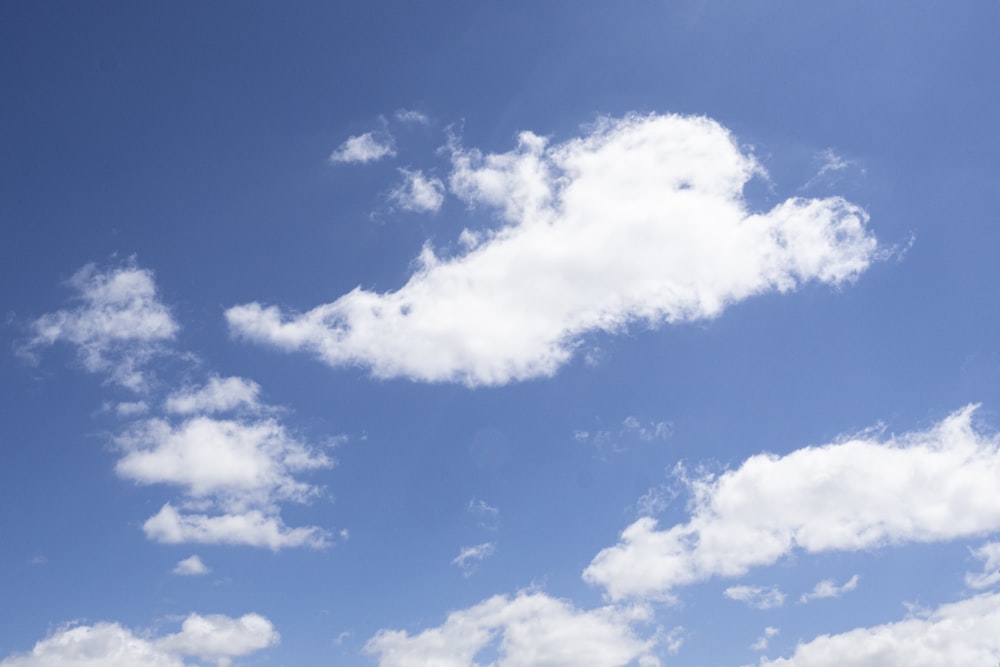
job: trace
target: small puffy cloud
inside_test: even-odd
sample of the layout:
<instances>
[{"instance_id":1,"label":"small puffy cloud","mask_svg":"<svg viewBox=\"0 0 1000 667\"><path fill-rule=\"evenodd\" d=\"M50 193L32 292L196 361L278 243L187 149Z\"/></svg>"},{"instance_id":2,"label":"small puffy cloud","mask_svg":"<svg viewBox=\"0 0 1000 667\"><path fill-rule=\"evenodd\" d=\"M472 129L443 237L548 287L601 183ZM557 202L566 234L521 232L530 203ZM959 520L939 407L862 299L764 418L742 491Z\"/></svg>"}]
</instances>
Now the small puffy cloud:
<instances>
[{"instance_id":1,"label":"small puffy cloud","mask_svg":"<svg viewBox=\"0 0 1000 667\"><path fill-rule=\"evenodd\" d=\"M30 652L0 659L0 667L189 667L183 656L193 656L212 661L221 667L228 665L233 657L243 656L278 643L279 636L268 619L256 614L247 614L238 619L218 615L202 616L192 613L183 622L180 632L160 638L152 638L148 632L135 633L117 623L100 623L62 627L45 639L37 642Z\"/></svg>"},{"instance_id":2,"label":"small puffy cloud","mask_svg":"<svg viewBox=\"0 0 1000 667\"><path fill-rule=\"evenodd\" d=\"M224 377L212 376L204 386L186 388L172 393L165 401L166 412L181 414L203 414L229 411L242 407L253 409L259 408L258 397L261 387L254 381L239 377Z\"/></svg>"},{"instance_id":3,"label":"small puffy cloud","mask_svg":"<svg viewBox=\"0 0 1000 667\"><path fill-rule=\"evenodd\" d=\"M241 545L268 548L276 552L282 548L303 547L322 548L329 545L327 532L317 527L287 527L275 511L250 510L240 513L232 512L219 515L193 514L183 514L168 503L155 515L149 518L143 525L144 532L149 539L159 542L171 544L191 543Z\"/></svg>"},{"instance_id":4,"label":"small puffy cloud","mask_svg":"<svg viewBox=\"0 0 1000 667\"><path fill-rule=\"evenodd\" d=\"M364 134L350 137L335 150L329 157L330 163L365 163L379 160L385 157L393 157L395 153L393 138L385 133L368 132Z\"/></svg>"},{"instance_id":5,"label":"small puffy cloud","mask_svg":"<svg viewBox=\"0 0 1000 667\"><path fill-rule=\"evenodd\" d=\"M966 573L965 582L970 588L979 589L990 587L1000 582L1000 542L990 542L972 551L972 555L977 559L983 561L983 571L979 573Z\"/></svg>"},{"instance_id":6,"label":"small puffy cloud","mask_svg":"<svg viewBox=\"0 0 1000 667\"><path fill-rule=\"evenodd\" d=\"M859 582L859 575L855 574L846 582L838 587L834 581L829 579L823 580L817 583L811 592L803 594L800 599L800 603L805 603L816 599L835 598L841 596L843 593L852 591L856 589Z\"/></svg>"},{"instance_id":7,"label":"small puffy cloud","mask_svg":"<svg viewBox=\"0 0 1000 667\"><path fill-rule=\"evenodd\" d=\"M841 198L789 199L767 212L750 212L742 194L746 182L763 171L720 124L703 117L649 115L603 120L581 137L554 145L526 131L514 151L487 155L453 145L450 190L471 205L495 209L502 226L481 236L469 232L464 252L442 260L426 245L411 279L395 292L378 293L359 288L305 313L286 313L277 307L248 302L225 312L233 335L283 349L309 351L331 366L366 365L376 377L404 377L419 381L493 385L551 375L572 358L583 337L593 332L621 333L634 323L649 327L716 318L731 304L768 292L788 292L809 281L837 285L855 280L877 257L877 242L867 229L867 213Z\"/></svg>"},{"instance_id":8,"label":"small puffy cloud","mask_svg":"<svg viewBox=\"0 0 1000 667\"><path fill-rule=\"evenodd\" d=\"M440 209L444 201L445 184L438 178L424 176L423 172L419 170L400 169L404 181L389 193L389 200L405 210L416 212L434 212Z\"/></svg>"},{"instance_id":9,"label":"small puffy cloud","mask_svg":"<svg viewBox=\"0 0 1000 667\"><path fill-rule=\"evenodd\" d=\"M468 609L452 612L442 625L411 636L406 631L382 630L366 643L365 652L377 656L379 667L468 667L474 664L479 653L493 647L498 657L489 664L498 667L619 667L636 664L651 667L660 664L651 653L656 640L642 639L635 634L631 624L646 619L646 610L606 607L581 612L568 603L540 593L521 593L514 597L494 596Z\"/></svg>"},{"instance_id":10,"label":"small puffy cloud","mask_svg":"<svg viewBox=\"0 0 1000 667\"><path fill-rule=\"evenodd\" d=\"M493 541L473 546L460 548L460 553L450 562L454 565L462 569L466 577L470 576L474 570L477 563L493 555L496 549L496 545Z\"/></svg>"},{"instance_id":11,"label":"small puffy cloud","mask_svg":"<svg viewBox=\"0 0 1000 667\"><path fill-rule=\"evenodd\" d=\"M751 649L757 651L762 651L767 649L770 639L779 634L779 629L775 627L769 626L764 629L763 633L750 647Z\"/></svg>"},{"instance_id":12,"label":"small puffy cloud","mask_svg":"<svg viewBox=\"0 0 1000 667\"><path fill-rule=\"evenodd\" d=\"M803 448L784 456L763 454L751 457L737 469L718 476L707 475L688 481L692 495L690 521L661 531L653 518L642 517L624 530L618 544L600 551L583 573L587 581L604 587L612 600L634 597L672 598L675 588L717 576L741 576L754 567L768 565L798 549L811 553L860 550L889 544L942 541L1000 530L1000 496L996 492L996 480L1000 478L1000 438L978 432L971 423L976 406L968 406L929 429L880 441L878 434L868 433L831 444Z\"/></svg>"},{"instance_id":13,"label":"small puffy cloud","mask_svg":"<svg viewBox=\"0 0 1000 667\"><path fill-rule=\"evenodd\" d=\"M31 324L33 336L19 349L22 354L33 357L39 348L62 342L75 346L82 365L90 372L107 374L110 381L135 391L145 390L148 380L144 366L156 355L164 351L164 344L174 338L179 328L168 309L158 299L152 272L130 263L101 272L94 264L85 265L67 282L77 293L78 306L45 314Z\"/></svg>"},{"instance_id":14,"label":"small puffy cloud","mask_svg":"<svg viewBox=\"0 0 1000 667\"><path fill-rule=\"evenodd\" d=\"M810 641L798 644L791 657L773 660L761 659L761 667L840 667L847 665L862 667L935 667L945 665L995 665L1000 651L1000 594L985 594L954 603L946 604L931 612L925 612L898 622L867 628L860 628L836 635L822 635Z\"/></svg>"},{"instance_id":15,"label":"small puffy cloud","mask_svg":"<svg viewBox=\"0 0 1000 667\"><path fill-rule=\"evenodd\" d=\"M317 492L315 487L294 478L293 473L332 466L332 462L324 453L314 451L292 437L280 423L272 419L253 421L225 420L206 417L195 417L175 426L162 419L148 419L134 425L115 439L123 454L115 466L116 474L143 484L168 484L181 487L191 498L213 498L225 507L240 509L256 505L268 505L278 500L304 501Z\"/></svg>"},{"instance_id":16,"label":"small puffy cloud","mask_svg":"<svg viewBox=\"0 0 1000 667\"><path fill-rule=\"evenodd\" d=\"M180 632L162 638L156 641L156 646L167 653L195 656L214 662L222 667L228 665L233 657L243 656L274 645L280 641L280 636L267 618L257 614L247 614L239 618L232 618L222 615L206 615L191 614L183 622Z\"/></svg>"},{"instance_id":17,"label":"small puffy cloud","mask_svg":"<svg viewBox=\"0 0 1000 667\"><path fill-rule=\"evenodd\" d=\"M753 608L764 610L783 606L786 595L776 587L768 587L744 585L738 585L725 589L724 594L727 598L742 602Z\"/></svg>"},{"instance_id":18,"label":"small puffy cloud","mask_svg":"<svg viewBox=\"0 0 1000 667\"><path fill-rule=\"evenodd\" d=\"M204 563L198 555L193 555L188 558L179 561L173 571L174 574L185 576L192 576L208 574L210 570Z\"/></svg>"}]
</instances>

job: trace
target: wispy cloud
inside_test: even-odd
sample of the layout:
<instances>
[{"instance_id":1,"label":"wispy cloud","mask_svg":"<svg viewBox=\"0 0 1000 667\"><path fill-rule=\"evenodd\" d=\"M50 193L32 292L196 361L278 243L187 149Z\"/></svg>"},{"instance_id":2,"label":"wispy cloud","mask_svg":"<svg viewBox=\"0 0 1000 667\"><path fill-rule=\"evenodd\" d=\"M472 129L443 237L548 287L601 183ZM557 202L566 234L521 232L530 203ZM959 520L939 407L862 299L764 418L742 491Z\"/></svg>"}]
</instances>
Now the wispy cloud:
<instances>
[{"instance_id":1,"label":"wispy cloud","mask_svg":"<svg viewBox=\"0 0 1000 667\"><path fill-rule=\"evenodd\" d=\"M996 492L996 481L1000 476L1000 439L975 431L971 422L976 406L968 406L928 430L882 440L871 432L827 445L801 449L784 456L762 454L749 458L737 470L690 479L692 515L689 521L661 531L653 518L642 517L623 531L619 543L598 553L584 573L585 580L603 586L612 600L634 597L673 597L675 588L716 576L741 576L754 567L768 565L797 549L810 553L859 550L887 544L940 541L1000 530L1000 497Z\"/></svg>"},{"instance_id":2,"label":"wispy cloud","mask_svg":"<svg viewBox=\"0 0 1000 667\"><path fill-rule=\"evenodd\" d=\"M990 587L1000 582L1000 542L989 542L972 551L973 558L983 561L983 570L979 573L966 573L965 582L970 588L979 589Z\"/></svg>"},{"instance_id":3,"label":"wispy cloud","mask_svg":"<svg viewBox=\"0 0 1000 667\"><path fill-rule=\"evenodd\" d=\"M499 525L499 519L500 511L498 507L491 505L484 500L477 498L473 498L469 503L467 507L467 511L477 517L481 527L491 530L496 530Z\"/></svg>"},{"instance_id":4,"label":"wispy cloud","mask_svg":"<svg viewBox=\"0 0 1000 667\"><path fill-rule=\"evenodd\" d=\"M780 607L784 604L786 595L774 586L768 587L744 585L728 587L724 592L725 597L733 600L742 602L751 607L762 610Z\"/></svg>"},{"instance_id":5,"label":"wispy cloud","mask_svg":"<svg viewBox=\"0 0 1000 667\"><path fill-rule=\"evenodd\" d=\"M168 308L159 301L152 271L138 268L132 259L123 265L102 271L93 264L85 265L67 283L76 293L77 306L42 315L31 324L32 337L19 348L20 354L33 359L40 348L61 342L75 346L82 365L90 372L107 374L109 381L135 391L145 391L148 387L149 378L145 367L153 357L166 351L165 344L175 338L179 328Z\"/></svg>"},{"instance_id":6,"label":"wispy cloud","mask_svg":"<svg viewBox=\"0 0 1000 667\"><path fill-rule=\"evenodd\" d=\"M258 401L260 386L254 381L239 377L226 377L212 376L203 387L187 387L172 392L167 398L164 406L167 412L182 414L209 413L230 411L242 407L250 409L257 409L261 406Z\"/></svg>"},{"instance_id":7,"label":"wispy cloud","mask_svg":"<svg viewBox=\"0 0 1000 667\"><path fill-rule=\"evenodd\" d=\"M458 566L463 572L466 577L470 576L475 570L478 563L494 554L496 550L496 542L487 542L474 546L461 548L459 554L450 562L454 565Z\"/></svg>"},{"instance_id":8,"label":"wispy cloud","mask_svg":"<svg viewBox=\"0 0 1000 667\"><path fill-rule=\"evenodd\" d=\"M364 163L376 161L386 157L391 157L396 154L392 136L384 132L369 132L361 135L353 136L344 141L338 148L331 153L329 159L331 163Z\"/></svg>"},{"instance_id":9,"label":"wispy cloud","mask_svg":"<svg viewBox=\"0 0 1000 667\"><path fill-rule=\"evenodd\" d=\"M764 629L763 634L749 647L753 650L758 651L762 651L767 650L770 639L778 635L779 633L779 629L775 627L769 626Z\"/></svg>"},{"instance_id":10,"label":"wispy cloud","mask_svg":"<svg viewBox=\"0 0 1000 667\"><path fill-rule=\"evenodd\" d=\"M403 168L399 170L403 177L403 182L393 189L389 194L389 201L402 209L415 212L435 212L439 210L444 202L445 184L438 178L425 176L421 170L411 170Z\"/></svg>"},{"instance_id":11,"label":"wispy cloud","mask_svg":"<svg viewBox=\"0 0 1000 667\"><path fill-rule=\"evenodd\" d=\"M393 114L395 119L401 122L408 123L414 123L424 125L430 124L430 120L429 116L422 112L410 109L399 109Z\"/></svg>"},{"instance_id":12,"label":"wispy cloud","mask_svg":"<svg viewBox=\"0 0 1000 667\"><path fill-rule=\"evenodd\" d=\"M555 145L527 131L513 151L488 155L453 144L450 190L471 205L494 209L504 224L455 257L441 259L427 244L409 281L396 292L376 293L360 288L302 314L285 314L279 307L252 303L231 308L225 313L233 335L287 350L306 350L333 366L362 364L376 376L493 385L553 374L572 358L581 338L591 332L621 333L634 323L652 326L714 318L732 304L763 292L787 292L810 280L837 285L856 279L876 257L877 242L867 229L866 212L842 199L789 199L766 213L748 213L742 187L762 169L751 156L744 154L725 128L707 118L652 115L603 120L583 136Z\"/></svg>"},{"instance_id":13,"label":"wispy cloud","mask_svg":"<svg viewBox=\"0 0 1000 667\"><path fill-rule=\"evenodd\" d=\"M846 582L839 586L831 579L822 580L816 584L812 591L801 596L800 603L805 603L812 600L839 597L845 593L856 589L860 579L859 575L855 574Z\"/></svg>"}]
</instances>

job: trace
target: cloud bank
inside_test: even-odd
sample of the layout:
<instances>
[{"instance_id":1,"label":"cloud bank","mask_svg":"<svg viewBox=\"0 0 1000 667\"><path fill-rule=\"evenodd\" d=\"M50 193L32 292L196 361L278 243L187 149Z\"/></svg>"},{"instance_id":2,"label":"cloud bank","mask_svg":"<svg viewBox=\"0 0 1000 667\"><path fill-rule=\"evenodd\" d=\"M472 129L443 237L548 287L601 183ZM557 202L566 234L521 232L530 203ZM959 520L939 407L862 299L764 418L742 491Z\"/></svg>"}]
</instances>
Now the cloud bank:
<instances>
[{"instance_id":1,"label":"cloud bank","mask_svg":"<svg viewBox=\"0 0 1000 667\"><path fill-rule=\"evenodd\" d=\"M530 132L521 133L517 147L508 153L486 155L453 144L450 190L469 205L494 208L503 224L491 233L465 231L463 254L441 259L426 245L416 270L402 289L381 294L359 288L300 315L255 302L230 308L226 314L233 335L282 349L307 351L332 366L361 365L378 377L404 377L419 381L493 385L551 375L571 359L583 335L593 332L619 333L634 323L650 327L717 317L728 305L767 291L787 292L811 280L836 286L857 278L874 260L878 243L866 227L868 216L862 209L840 198L787 200L767 212L751 212L742 196L743 186L762 170L721 125L704 117L652 115L603 120L583 136L556 145Z\"/></svg>"},{"instance_id":2,"label":"cloud bank","mask_svg":"<svg viewBox=\"0 0 1000 667\"><path fill-rule=\"evenodd\" d=\"M857 629L839 635L824 635L798 645L790 658L760 661L762 667L887 667L938 667L944 665L994 665L1000 652L1000 594L986 594L954 603L943 605L931 613L890 624Z\"/></svg>"},{"instance_id":3,"label":"cloud bank","mask_svg":"<svg viewBox=\"0 0 1000 667\"><path fill-rule=\"evenodd\" d=\"M716 477L710 475L689 481L693 509L689 522L659 530L654 519L644 516L623 531L617 545L602 550L585 570L584 580L604 587L611 600L635 597L672 598L675 588L717 576L737 577L754 567L768 565L799 548L805 552L850 551L906 542L931 542L978 535L1000 530L1000 497L995 490L1000 475L1000 438L976 431L971 423L976 406L967 406L930 429L882 441L870 434L823 446L802 448L785 456L762 454L749 458L739 468Z\"/></svg>"},{"instance_id":4,"label":"cloud bank","mask_svg":"<svg viewBox=\"0 0 1000 667\"><path fill-rule=\"evenodd\" d=\"M279 643L280 637L269 620L261 615L251 613L238 618L216 615L190 614L183 622L180 632L152 639L147 632L135 633L117 623L101 623L63 627L35 645L30 652L0 660L0 667L187 667L186 655L213 662L221 667L229 665L232 658L246 655Z\"/></svg>"},{"instance_id":5,"label":"cloud bank","mask_svg":"<svg viewBox=\"0 0 1000 667\"><path fill-rule=\"evenodd\" d=\"M497 659L488 663L496 667L619 667L637 662L643 667L656 667L660 662L650 653L656 641L638 638L634 633L630 624L646 619L647 610L637 609L626 610L607 607L589 611L579 611L567 603L544 594L523 592L514 597L495 596L467 609L453 612L442 625L411 636L404 631L383 630L366 643L366 653L377 656L379 667L468 667L476 663L477 655L491 648L496 651Z\"/></svg>"}]
</instances>

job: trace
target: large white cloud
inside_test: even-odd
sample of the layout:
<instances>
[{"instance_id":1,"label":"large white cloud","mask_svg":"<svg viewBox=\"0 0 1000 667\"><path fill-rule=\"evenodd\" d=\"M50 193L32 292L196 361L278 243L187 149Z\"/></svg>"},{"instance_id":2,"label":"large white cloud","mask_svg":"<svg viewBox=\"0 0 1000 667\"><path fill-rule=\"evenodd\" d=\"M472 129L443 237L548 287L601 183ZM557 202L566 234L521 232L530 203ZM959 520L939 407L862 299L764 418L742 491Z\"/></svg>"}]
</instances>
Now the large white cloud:
<instances>
[{"instance_id":1,"label":"large white cloud","mask_svg":"<svg viewBox=\"0 0 1000 667\"><path fill-rule=\"evenodd\" d=\"M579 611L569 604L541 593L521 593L514 597L495 596L467 609L453 612L442 625L411 636L404 631L382 630L365 645L366 652L377 656L379 667L473 667L480 652L494 649L498 658L489 664L495 667L617 667L637 663L646 667L660 664L652 654L656 640L638 638L632 627L633 622L646 620L646 609L605 607L589 611Z\"/></svg>"},{"instance_id":2,"label":"large white cloud","mask_svg":"<svg viewBox=\"0 0 1000 667\"><path fill-rule=\"evenodd\" d=\"M45 639L37 642L30 652L0 660L0 667L187 667L183 656L194 656L213 661L223 667L234 657L242 656L278 643L280 637L269 620L257 614L248 614L236 619L218 615L203 616L192 614L185 619L179 632L159 638L151 638L148 632L135 633L117 623L102 622L91 625L80 625L61 628Z\"/></svg>"},{"instance_id":3,"label":"large white cloud","mask_svg":"<svg viewBox=\"0 0 1000 667\"><path fill-rule=\"evenodd\" d=\"M604 586L609 597L616 600L636 596L670 598L676 588L715 576L736 577L756 566L770 565L797 548L812 553L834 550L856 550L903 542L928 542L973 536L1000 530L1000 494L996 493L1000 470L1000 438L977 431L971 424L975 406L965 407L928 430L882 440L870 433L841 442L801 449L784 456L763 454L751 457L735 470L689 481L693 496L691 520L661 531L653 518L643 517L624 530L618 544L600 551L583 573L586 581Z\"/></svg>"},{"instance_id":4,"label":"large white cloud","mask_svg":"<svg viewBox=\"0 0 1000 667\"><path fill-rule=\"evenodd\" d=\"M798 645L790 658L760 661L762 666L785 667L923 667L995 665L1000 654L1000 594L986 594L943 606L930 613L916 616L894 623L868 628L861 628L837 635L824 635Z\"/></svg>"},{"instance_id":5,"label":"large white cloud","mask_svg":"<svg viewBox=\"0 0 1000 667\"><path fill-rule=\"evenodd\" d=\"M722 126L708 118L652 115L603 120L582 137L556 145L526 131L513 152L487 155L453 146L451 190L470 204L496 208L504 224L494 232L463 232L464 253L443 260L425 246L417 271L400 290L380 294L360 288L302 314L287 314L277 307L251 303L228 309L226 316L234 335L289 350L308 350L330 365L358 364L369 367L375 376L488 385L550 375L570 359L582 335L595 331L618 332L634 322L650 326L716 317L731 303L768 291L786 292L809 280L837 285L854 279L872 263L878 243L866 229L867 213L843 199L791 199L766 212L749 212L741 190L761 169Z\"/></svg>"},{"instance_id":6,"label":"large white cloud","mask_svg":"<svg viewBox=\"0 0 1000 667\"><path fill-rule=\"evenodd\" d=\"M63 341L76 346L81 363L88 371L106 373L111 381L133 390L144 390L149 380L143 366L156 354L164 350L164 343L173 339L179 329L170 312L158 299L152 272L131 263L101 272L94 264L87 264L69 279L69 284L77 293L78 306L45 314L32 323L33 336L21 349L23 354L33 355L37 348Z\"/></svg>"}]
</instances>

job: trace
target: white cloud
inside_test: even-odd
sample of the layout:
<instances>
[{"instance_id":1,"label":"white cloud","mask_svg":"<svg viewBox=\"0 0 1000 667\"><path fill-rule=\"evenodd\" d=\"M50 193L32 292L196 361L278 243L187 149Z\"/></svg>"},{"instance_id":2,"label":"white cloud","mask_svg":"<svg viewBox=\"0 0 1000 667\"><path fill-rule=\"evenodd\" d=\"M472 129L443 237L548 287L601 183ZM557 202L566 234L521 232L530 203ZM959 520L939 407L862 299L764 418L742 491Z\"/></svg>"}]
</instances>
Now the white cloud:
<instances>
[{"instance_id":1,"label":"white cloud","mask_svg":"<svg viewBox=\"0 0 1000 667\"><path fill-rule=\"evenodd\" d=\"M433 177L428 178L419 170L399 169L405 181L390 192L389 199L403 209L416 212L434 212L440 209L444 201L445 185L439 178Z\"/></svg>"},{"instance_id":2,"label":"white cloud","mask_svg":"<svg viewBox=\"0 0 1000 667\"><path fill-rule=\"evenodd\" d=\"M175 427L163 419L149 419L135 424L114 440L124 453L115 466L116 474L143 484L169 484L179 486L192 498L214 499L225 508L240 510L253 506L268 506L278 500L303 502L316 493L318 488L293 478L293 473L332 466L331 460L321 452L315 452L289 435L283 426L272 418L255 421L224 420L207 417L193 417Z\"/></svg>"},{"instance_id":3,"label":"white cloud","mask_svg":"<svg viewBox=\"0 0 1000 667\"><path fill-rule=\"evenodd\" d=\"M944 665L968 666L995 665L1000 651L1000 594L985 594L980 596L941 606L937 610L897 622L868 628L861 628L837 635L824 635L798 645L790 658L760 661L762 666L787 667L938 667Z\"/></svg>"},{"instance_id":4,"label":"white cloud","mask_svg":"<svg viewBox=\"0 0 1000 667\"><path fill-rule=\"evenodd\" d=\"M37 348L63 342L76 346L80 361L88 371L107 374L112 382L136 391L144 390L149 382L144 366L155 355L164 351L164 343L173 339L179 329L168 308L158 301L152 272L129 264L102 272L93 264L84 265L67 283L77 292L78 307L45 314L31 324L33 336L20 350L22 354L32 358Z\"/></svg>"},{"instance_id":5,"label":"white cloud","mask_svg":"<svg viewBox=\"0 0 1000 667\"><path fill-rule=\"evenodd\" d=\"M979 573L967 573L965 577L965 584L971 588L980 589L992 586L1000 582L1000 542L989 542L972 551L972 555L977 559L983 561L983 571Z\"/></svg>"},{"instance_id":6,"label":"white cloud","mask_svg":"<svg viewBox=\"0 0 1000 667\"><path fill-rule=\"evenodd\" d=\"M181 414L208 413L229 411L241 407L253 409L259 408L258 399L260 386L254 381L238 377L221 378L213 375L204 386L198 388L190 387L174 392L166 399L165 408L168 412Z\"/></svg>"},{"instance_id":7,"label":"white cloud","mask_svg":"<svg viewBox=\"0 0 1000 667\"><path fill-rule=\"evenodd\" d=\"M786 596L776 586L768 587L744 585L738 585L725 589L724 594L727 598L742 602L753 608L764 610L783 606Z\"/></svg>"},{"instance_id":8,"label":"white cloud","mask_svg":"<svg viewBox=\"0 0 1000 667\"><path fill-rule=\"evenodd\" d=\"M289 528L281 519L277 502L306 502L320 492L319 488L295 478L296 473L333 466L330 458L293 438L275 419L227 420L198 416L174 425L163 419L153 418L137 422L114 440L123 453L115 468L118 475L141 484L164 484L180 487L184 498L183 508L215 513L184 513L168 503L142 526L148 538L167 543L237 544L277 549L300 546L327 547L328 532L315 526Z\"/></svg>"},{"instance_id":9,"label":"white cloud","mask_svg":"<svg viewBox=\"0 0 1000 667\"><path fill-rule=\"evenodd\" d=\"M469 547L465 547L461 548L459 554L450 563L461 568L467 578L473 572L477 563L493 555L496 549L496 545L493 541Z\"/></svg>"},{"instance_id":10,"label":"white cloud","mask_svg":"<svg viewBox=\"0 0 1000 667\"><path fill-rule=\"evenodd\" d=\"M497 530L499 526L499 508L491 505L482 499L473 498L469 503L467 507L468 512L478 517L480 526L489 530Z\"/></svg>"},{"instance_id":11,"label":"white cloud","mask_svg":"<svg viewBox=\"0 0 1000 667\"><path fill-rule=\"evenodd\" d=\"M762 169L742 151L726 129L708 118L652 115L603 120L585 136L555 146L527 131L511 153L487 155L453 146L451 190L469 203L497 208L505 225L462 254L442 260L426 245L416 271L400 290L381 294L358 288L334 301L301 314L285 314L277 307L251 303L231 308L225 313L233 335L288 350L306 350L333 366L364 364L376 377L405 377L422 381L454 381L472 385L493 385L553 374L574 355L582 336L592 331L621 332L633 323L650 326L714 318L732 303L769 291L787 292L810 280L836 285L855 279L874 260L877 244L866 228L867 213L842 199L789 199L768 212L750 213L741 195L744 184Z\"/></svg>"},{"instance_id":12,"label":"white cloud","mask_svg":"<svg viewBox=\"0 0 1000 667\"><path fill-rule=\"evenodd\" d=\"M647 425L643 425L638 418L629 415L623 422L625 431L634 435L644 441L663 440L667 439L672 435L673 429L671 424L665 421L651 422Z\"/></svg>"},{"instance_id":13,"label":"white cloud","mask_svg":"<svg viewBox=\"0 0 1000 667\"><path fill-rule=\"evenodd\" d=\"M399 121L409 123L415 123L425 125L430 123L430 118L425 114L419 111L407 109L400 109L395 112L394 117Z\"/></svg>"},{"instance_id":14,"label":"white cloud","mask_svg":"<svg viewBox=\"0 0 1000 667\"><path fill-rule=\"evenodd\" d=\"M716 477L709 474L688 482L693 496L691 520L660 531L654 519L643 517L624 530L617 545L602 550L583 573L586 581L604 586L610 599L644 596L671 598L675 588L715 576L738 577L753 567L771 564L797 549L810 553L860 550L894 543L942 541L1000 530L1000 494L996 494L996 481L1000 476L1000 438L975 431L971 421L976 406L965 407L928 430L882 440L870 432L842 442L801 449L784 456L765 454L750 457L739 468Z\"/></svg>"},{"instance_id":15,"label":"white cloud","mask_svg":"<svg viewBox=\"0 0 1000 667\"><path fill-rule=\"evenodd\" d=\"M859 575L855 574L846 582L842 586L837 586L834 581L829 579L823 580L817 583L811 592L802 595L800 599L800 603L805 603L815 599L835 598L841 596L843 593L852 591L856 589L859 582Z\"/></svg>"},{"instance_id":16,"label":"white cloud","mask_svg":"<svg viewBox=\"0 0 1000 667\"><path fill-rule=\"evenodd\" d=\"M652 487L636 501L635 509L637 516L655 516L663 512L680 493L672 486L664 484L656 487Z\"/></svg>"},{"instance_id":17,"label":"white cloud","mask_svg":"<svg viewBox=\"0 0 1000 667\"><path fill-rule=\"evenodd\" d=\"M116 414L121 417L125 417L126 418L144 414L149 410L148 404L143 401L137 401L135 402L120 402L115 407Z\"/></svg>"},{"instance_id":18,"label":"white cloud","mask_svg":"<svg viewBox=\"0 0 1000 667\"><path fill-rule=\"evenodd\" d=\"M169 653L195 656L212 661L223 667L229 664L232 657L242 656L276 644L280 641L280 636L267 618L257 614L247 614L237 619L221 615L213 615L201 616L197 614L191 614L184 621L180 632L157 640L155 646Z\"/></svg>"},{"instance_id":19,"label":"white cloud","mask_svg":"<svg viewBox=\"0 0 1000 667\"><path fill-rule=\"evenodd\" d=\"M30 652L0 660L0 667L184 667L188 665L181 656L196 656L216 662L221 667L228 665L232 657L242 656L278 643L279 636L268 619L256 614L248 614L238 619L218 615L202 616L191 614L184 621L180 632L157 639L149 637L149 632L135 633L116 623L101 623L62 627L45 639L37 642Z\"/></svg>"},{"instance_id":20,"label":"white cloud","mask_svg":"<svg viewBox=\"0 0 1000 667\"><path fill-rule=\"evenodd\" d=\"M802 189L806 189L825 179L829 179L830 175L847 169L856 166L857 162L845 158L832 149L828 148L820 152L816 157L816 161L820 164L820 168L816 174L807 183L802 186ZM863 168L860 172L864 173Z\"/></svg>"},{"instance_id":21,"label":"white cloud","mask_svg":"<svg viewBox=\"0 0 1000 667\"><path fill-rule=\"evenodd\" d=\"M269 548L275 551L285 548L306 546L314 548L322 548L329 545L327 532L317 527L304 527L288 528L276 513L266 513L261 510L251 510L240 513L227 513L215 516L200 514L182 514L168 502L156 515L149 518L142 527L148 539L170 544L192 543L242 545Z\"/></svg>"},{"instance_id":22,"label":"white cloud","mask_svg":"<svg viewBox=\"0 0 1000 667\"><path fill-rule=\"evenodd\" d=\"M395 153L393 138L385 133L368 132L364 134L350 137L335 150L329 157L331 163L365 163L379 160L385 157L393 157Z\"/></svg>"},{"instance_id":23,"label":"white cloud","mask_svg":"<svg viewBox=\"0 0 1000 667\"><path fill-rule=\"evenodd\" d=\"M646 610L605 607L589 611L579 611L566 602L538 593L521 593L513 598L495 596L467 609L453 612L442 625L411 636L404 631L382 630L366 643L365 651L377 656L379 667L470 667L482 651L494 648L498 659L489 663L495 667L618 667L638 662L644 667L651 667L660 664L651 653L655 641L638 638L631 627L632 622L646 620Z\"/></svg>"},{"instance_id":24,"label":"white cloud","mask_svg":"<svg viewBox=\"0 0 1000 667\"><path fill-rule=\"evenodd\" d=\"M779 634L779 629L775 627L769 626L764 629L763 634L749 647L753 650L760 651L766 650L770 639Z\"/></svg>"},{"instance_id":25,"label":"white cloud","mask_svg":"<svg viewBox=\"0 0 1000 667\"><path fill-rule=\"evenodd\" d=\"M198 555L193 555L178 562L173 571L174 574L189 576L203 575L211 572Z\"/></svg>"}]
</instances>

